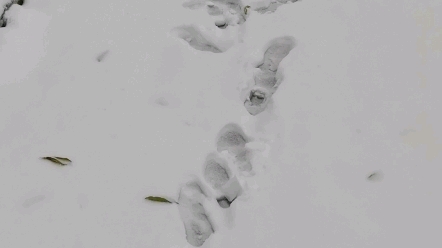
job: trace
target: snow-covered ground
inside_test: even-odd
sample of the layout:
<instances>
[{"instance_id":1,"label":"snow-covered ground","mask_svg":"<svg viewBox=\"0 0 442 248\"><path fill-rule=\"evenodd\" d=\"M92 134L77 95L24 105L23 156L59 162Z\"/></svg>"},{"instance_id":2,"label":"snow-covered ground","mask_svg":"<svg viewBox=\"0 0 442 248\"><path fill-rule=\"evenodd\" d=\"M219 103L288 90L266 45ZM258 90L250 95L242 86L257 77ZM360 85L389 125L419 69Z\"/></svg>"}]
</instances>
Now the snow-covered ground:
<instances>
[{"instance_id":1,"label":"snow-covered ground","mask_svg":"<svg viewBox=\"0 0 442 248\"><path fill-rule=\"evenodd\" d=\"M304 0L278 6L275 12L264 15L252 10L243 24L220 29L205 9L184 9L182 0L118 1L25 0L23 6L14 5L6 12L7 26L0 29L0 247L149 247L168 248L189 247L177 204L155 204L144 199L148 195L166 196L177 199L179 187L192 174L200 175L207 154L216 151L215 139L219 130L228 123L238 123L250 137L268 144L267 154L256 151L252 160L256 175L240 179L248 186L244 197L233 202L229 209L220 208L212 201L208 206L216 221L217 229L202 247L439 247L442 243L439 238L442 203L440 198L442 163L442 126L440 93L442 38L442 7L438 0L372 1L350 1ZM251 117L241 102L238 86L249 77L251 63L262 58L263 48L272 38L286 35L294 36L297 45L280 64L285 79L272 97L274 101L265 112ZM169 31L181 25L196 25L226 50L218 53L197 50ZM38 158L57 155L72 158L72 165L60 167Z\"/></svg>"}]
</instances>

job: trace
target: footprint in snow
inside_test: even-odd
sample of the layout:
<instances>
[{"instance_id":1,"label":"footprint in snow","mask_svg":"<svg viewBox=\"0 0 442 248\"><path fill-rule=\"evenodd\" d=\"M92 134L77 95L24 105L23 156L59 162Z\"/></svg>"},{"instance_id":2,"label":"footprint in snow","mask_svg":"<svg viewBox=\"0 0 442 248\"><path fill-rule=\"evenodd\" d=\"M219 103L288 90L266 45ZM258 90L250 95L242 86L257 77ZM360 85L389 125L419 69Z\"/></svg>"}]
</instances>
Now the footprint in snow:
<instances>
[{"instance_id":1,"label":"footprint in snow","mask_svg":"<svg viewBox=\"0 0 442 248\"><path fill-rule=\"evenodd\" d=\"M280 63L290 52L295 46L295 39L291 36L282 36L269 41L264 51L263 58L260 62L256 64L253 79L250 80L248 86L243 90L242 94L243 100L245 97L244 105L249 113L254 116L265 111L272 97L283 80L283 76L282 72L278 71Z\"/></svg>"},{"instance_id":2,"label":"footprint in snow","mask_svg":"<svg viewBox=\"0 0 442 248\"><path fill-rule=\"evenodd\" d=\"M213 0L209 1L205 0L190 0L185 2L182 6L186 8L193 9L197 9L205 7L208 14L216 18L215 24L218 28L223 29L227 28L229 26L233 26L242 25L246 21L250 14L249 7L244 5L241 0Z\"/></svg>"},{"instance_id":3,"label":"footprint in snow","mask_svg":"<svg viewBox=\"0 0 442 248\"><path fill-rule=\"evenodd\" d=\"M178 205L179 213L185 229L186 239L188 243L196 247L202 246L209 237L215 232L212 223L204 206L204 201L208 196L203 189L203 186L199 180L195 179L190 181L183 185L180 189L178 200Z\"/></svg>"},{"instance_id":4,"label":"footprint in snow","mask_svg":"<svg viewBox=\"0 0 442 248\"><path fill-rule=\"evenodd\" d=\"M252 169L253 169L252 165L250 161L252 155L251 150L246 147L247 143L251 142L251 138L247 136L243 130L238 124L234 123L228 123L220 129L217 135L216 139L216 143L217 151L221 153L221 152L226 151L233 157L234 161L237 166L239 171L245 175L249 174L253 174Z\"/></svg>"},{"instance_id":5,"label":"footprint in snow","mask_svg":"<svg viewBox=\"0 0 442 248\"><path fill-rule=\"evenodd\" d=\"M215 44L215 42L208 39L201 31L197 26L193 25L181 25L183 26L176 27L171 30L171 34L183 40L189 44L193 48L200 51L205 51L215 53L220 53L224 52L222 48Z\"/></svg>"},{"instance_id":6,"label":"footprint in snow","mask_svg":"<svg viewBox=\"0 0 442 248\"><path fill-rule=\"evenodd\" d=\"M218 153L215 152L208 154L203 165L203 173L204 179L212 188L216 193L216 199L220 207L225 208L229 208L230 206L237 197L241 195L242 191L242 187L237 178L232 172L229 166L228 161L222 158Z\"/></svg>"}]
</instances>

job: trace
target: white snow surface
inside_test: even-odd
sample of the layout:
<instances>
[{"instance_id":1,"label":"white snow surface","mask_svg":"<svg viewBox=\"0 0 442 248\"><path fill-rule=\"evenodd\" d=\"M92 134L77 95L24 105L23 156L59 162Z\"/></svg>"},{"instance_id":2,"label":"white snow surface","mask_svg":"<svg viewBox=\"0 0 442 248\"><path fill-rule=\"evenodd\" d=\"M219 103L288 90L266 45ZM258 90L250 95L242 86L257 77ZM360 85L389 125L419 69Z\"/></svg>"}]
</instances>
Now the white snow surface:
<instances>
[{"instance_id":1,"label":"white snow surface","mask_svg":"<svg viewBox=\"0 0 442 248\"><path fill-rule=\"evenodd\" d=\"M268 148L265 152L256 151L253 161L255 176L239 178L245 189L244 196L232 203L231 209L221 209L212 199L207 206L216 222L216 230L202 247L220 248L301 247L441 247L440 230L442 202L440 198L442 164L441 93L442 7L438 0L370 1L351 1L305 0L280 6L274 14L251 13L244 25L219 30L205 10L184 8L181 0L118 1L26 0L24 6L14 5L7 11L8 25L0 30L0 247L71 248L105 247L110 248L135 247L176 248L192 247L187 242L177 206L173 204L156 204L143 199L150 195L177 198L180 185L192 174L201 175L201 167L207 154L216 150L214 142L218 132L227 122L239 123L248 135ZM250 116L242 105L238 88L251 74L251 65L262 58L263 48L270 39L286 35L294 36L298 44L280 64L285 79L273 96L274 101L268 110L256 116ZM201 52L170 34L170 30L181 25L199 25L205 27L207 36L230 40L235 43L224 53ZM38 158L43 156L65 156L74 161L71 165L60 167ZM366 176L381 170L383 180L369 181Z\"/></svg>"}]
</instances>

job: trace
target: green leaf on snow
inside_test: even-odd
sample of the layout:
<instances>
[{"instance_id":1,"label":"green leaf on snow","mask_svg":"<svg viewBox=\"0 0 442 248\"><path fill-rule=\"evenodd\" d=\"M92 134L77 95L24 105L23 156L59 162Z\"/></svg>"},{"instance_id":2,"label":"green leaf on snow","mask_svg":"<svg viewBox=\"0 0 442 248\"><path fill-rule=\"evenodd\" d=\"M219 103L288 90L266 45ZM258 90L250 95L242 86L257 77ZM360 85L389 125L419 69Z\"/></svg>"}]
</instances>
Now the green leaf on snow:
<instances>
[{"instance_id":1,"label":"green leaf on snow","mask_svg":"<svg viewBox=\"0 0 442 248\"><path fill-rule=\"evenodd\" d=\"M144 199L156 202L169 203L178 203L174 201L170 201L162 197L153 196L149 196Z\"/></svg>"},{"instance_id":2,"label":"green leaf on snow","mask_svg":"<svg viewBox=\"0 0 442 248\"><path fill-rule=\"evenodd\" d=\"M64 163L67 164L72 163L72 162L69 158L61 157L54 157L55 159L59 160L59 161Z\"/></svg>"},{"instance_id":3,"label":"green leaf on snow","mask_svg":"<svg viewBox=\"0 0 442 248\"><path fill-rule=\"evenodd\" d=\"M41 159L47 160L52 162L56 164L64 166L70 164L72 161L70 159L62 157L41 157Z\"/></svg>"}]
</instances>

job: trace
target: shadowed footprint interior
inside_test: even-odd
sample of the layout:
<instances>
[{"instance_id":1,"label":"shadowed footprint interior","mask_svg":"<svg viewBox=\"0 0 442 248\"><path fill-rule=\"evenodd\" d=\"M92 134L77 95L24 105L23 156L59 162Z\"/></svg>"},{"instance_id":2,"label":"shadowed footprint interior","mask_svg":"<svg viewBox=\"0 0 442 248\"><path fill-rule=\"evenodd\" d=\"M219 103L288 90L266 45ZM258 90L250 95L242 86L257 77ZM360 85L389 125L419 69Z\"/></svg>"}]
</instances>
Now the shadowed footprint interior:
<instances>
[{"instance_id":1,"label":"shadowed footprint interior","mask_svg":"<svg viewBox=\"0 0 442 248\"><path fill-rule=\"evenodd\" d=\"M212 188L216 193L218 195L217 200L219 205L223 208L228 208L233 201L241 194L242 188L236 177L233 174L230 169L227 161L215 152L208 154L203 167L203 171L204 179Z\"/></svg>"},{"instance_id":2,"label":"shadowed footprint interior","mask_svg":"<svg viewBox=\"0 0 442 248\"><path fill-rule=\"evenodd\" d=\"M234 123L229 123L224 126L221 129L218 133L217 136L216 140L216 144L218 152L221 152L225 150L230 151L228 152L234 151L241 148L245 148L245 144L249 142L249 138L248 138L243 130L238 124Z\"/></svg>"},{"instance_id":3,"label":"shadowed footprint interior","mask_svg":"<svg viewBox=\"0 0 442 248\"><path fill-rule=\"evenodd\" d=\"M204 178L206 181L213 189L218 190L222 188L230 179L232 175L232 173L229 168L226 160L220 157L216 153L212 153L207 156L204 165L203 172Z\"/></svg>"},{"instance_id":4,"label":"shadowed footprint interior","mask_svg":"<svg viewBox=\"0 0 442 248\"><path fill-rule=\"evenodd\" d=\"M246 144L251 140L245 133L239 125L235 123L228 123L222 128L217 135L216 144L218 152L227 151L234 157L239 170L242 171L252 171L252 166L250 162L250 151L246 148Z\"/></svg>"}]
</instances>

